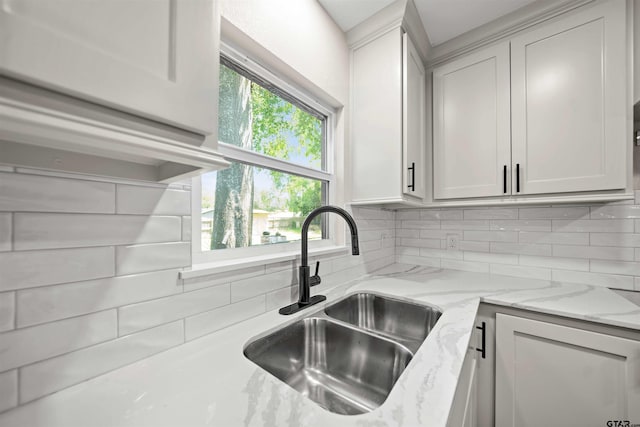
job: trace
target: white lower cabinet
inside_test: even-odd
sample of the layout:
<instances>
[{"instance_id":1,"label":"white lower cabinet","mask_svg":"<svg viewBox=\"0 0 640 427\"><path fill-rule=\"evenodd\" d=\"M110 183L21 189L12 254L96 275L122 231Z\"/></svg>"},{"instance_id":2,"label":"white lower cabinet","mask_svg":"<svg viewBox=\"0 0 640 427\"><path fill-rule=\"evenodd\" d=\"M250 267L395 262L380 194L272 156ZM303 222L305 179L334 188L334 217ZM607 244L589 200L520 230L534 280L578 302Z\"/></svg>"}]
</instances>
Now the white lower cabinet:
<instances>
[{"instance_id":1,"label":"white lower cabinet","mask_svg":"<svg viewBox=\"0 0 640 427\"><path fill-rule=\"evenodd\" d=\"M477 404L477 386L478 382L477 359L478 355L475 348L469 348L466 354L457 388L447 424L448 427L473 427L478 425L476 420Z\"/></svg>"},{"instance_id":2,"label":"white lower cabinet","mask_svg":"<svg viewBox=\"0 0 640 427\"><path fill-rule=\"evenodd\" d=\"M607 421L626 420L632 423L640 423L640 341L623 338L562 325L497 313L496 318L495 405L495 427L584 426L608 426Z\"/></svg>"}]
</instances>

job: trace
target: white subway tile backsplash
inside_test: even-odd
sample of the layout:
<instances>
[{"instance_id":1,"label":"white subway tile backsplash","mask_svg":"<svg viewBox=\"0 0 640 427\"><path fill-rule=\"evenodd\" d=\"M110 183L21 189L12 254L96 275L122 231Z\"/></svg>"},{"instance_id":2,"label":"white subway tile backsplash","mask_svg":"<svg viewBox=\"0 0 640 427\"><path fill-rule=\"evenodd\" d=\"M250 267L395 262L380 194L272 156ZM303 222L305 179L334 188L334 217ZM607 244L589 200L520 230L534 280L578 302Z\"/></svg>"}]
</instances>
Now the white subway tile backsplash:
<instances>
[{"instance_id":1,"label":"white subway tile backsplash","mask_svg":"<svg viewBox=\"0 0 640 427\"><path fill-rule=\"evenodd\" d=\"M284 270L280 272L272 273L232 282L231 285L231 301L236 302L273 291L278 289L292 286L297 283L297 271ZM354 261L355 265L359 264L359 257L351 257ZM334 264L332 268L340 270L343 268ZM349 264L346 268L350 267Z\"/></svg>"},{"instance_id":2,"label":"white subway tile backsplash","mask_svg":"<svg viewBox=\"0 0 640 427\"><path fill-rule=\"evenodd\" d=\"M490 264L490 273L495 274L508 276L530 278L544 280L551 280L551 269L545 268L526 266L516 265Z\"/></svg>"},{"instance_id":3,"label":"white subway tile backsplash","mask_svg":"<svg viewBox=\"0 0 640 427\"><path fill-rule=\"evenodd\" d=\"M519 255L511 254L483 253L470 252L464 252L464 261L474 261L487 263L494 264L518 264Z\"/></svg>"},{"instance_id":4,"label":"white subway tile backsplash","mask_svg":"<svg viewBox=\"0 0 640 427\"><path fill-rule=\"evenodd\" d=\"M174 242L170 243L149 244L129 246L121 246L116 248L116 271L118 275L124 275L181 267L185 267L191 265L191 247L190 242Z\"/></svg>"},{"instance_id":5,"label":"white subway tile backsplash","mask_svg":"<svg viewBox=\"0 0 640 427\"><path fill-rule=\"evenodd\" d=\"M184 280L183 282L185 291L189 291L224 284L229 284L233 281L241 280L246 278L258 276L265 274L265 265L258 265L260 266L249 267L231 271L204 276Z\"/></svg>"},{"instance_id":6,"label":"white subway tile backsplash","mask_svg":"<svg viewBox=\"0 0 640 427\"><path fill-rule=\"evenodd\" d=\"M586 272L582 272L562 270L554 270L552 272L552 280L562 282L585 284L590 285L608 287L612 288L632 290L634 286L634 278L630 276L617 275Z\"/></svg>"},{"instance_id":7,"label":"white subway tile backsplash","mask_svg":"<svg viewBox=\"0 0 640 427\"><path fill-rule=\"evenodd\" d=\"M191 205L190 192L186 191L139 186L121 184L117 186L117 196L116 201L117 213L122 214L157 215L178 215L176 216L190 215L191 211Z\"/></svg>"},{"instance_id":8,"label":"white subway tile backsplash","mask_svg":"<svg viewBox=\"0 0 640 427\"><path fill-rule=\"evenodd\" d=\"M491 220L490 229L494 231L551 231L551 220Z\"/></svg>"},{"instance_id":9,"label":"white subway tile backsplash","mask_svg":"<svg viewBox=\"0 0 640 427\"><path fill-rule=\"evenodd\" d=\"M601 206L591 206L591 219L609 219L640 218L640 206L636 205L605 205Z\"/></svg>"},{"instance_id":10,"label":"white subway tile backsplash","mask_svg":"<svg viewBox=\"0 0 640 427\"><path fill-rule=\"evenodd\" d=\"M490 251L496 253L505 253L529 255L548 256L552 255L552 249L551 245L545 244L516 243L491 242Z\"/></svg>"},{"instance_id":11,"label":"white subway tile backsplash","mask_svg":"<svg viewBox=\"0 0 640 427\"><path fill-rule=\"evenodd\" d=\"M416 247L420 248L421 247L438 249L442 246L439 239L429 239L407 238L401 238L400 241L400 246L412 247Z\"/></svg>"},{"instance_id":12,"label":"white subway tile backsplash","mask_svg":"<svg viewBox=\"0 0 640 427\"><path fill-rule=\"evenodd\" d=\"M266 311L274 310L290 304L298 300L299 294L299 290L297 285L288 288L284 288L273 291L265 294ZM244 300L245 302L250 300Z\"/></svg>"},{"instance_id":13,"label":"white subway tile backsplash","mask_svg":"<svg viewBox=\"0 0 640 427\"><path fill-rule=\"evenodd\" d=\"M12 370L6 372L0 373L0 412L2 412L18 405L18 374L17 370Z\"/></svg>"},{"instance_id":14,"label":"white subway tile backsplash","mask_svg":"<svg viewBox=\"0 0 640 427\"><path fill-rule=\"evenodd\" d=\"M420 248L406 247L396 247L396 254L400 256L419 256L420 252Z\"/></svg>"},{"instance_id":15,"label":"white subway tile backsplash","mask_svg":"<svg viewBox=\"0 0 640 427\"><path fill-rule=\"evenodd\" d=\"M0 252L5 251L10 251L12 248L12 213L0 213Z\"/></svg>"},{"instance_id":16,"label":"white subway tile backsplash","mask_svg":"<svg viewBox=\"0 0 640 427\"><path fill-rule=\"evenodd\" d=\"M585 233L543 232L533 232L521 231L518 235L518 241L522 243L554 244L573 245L589 245L589 233Z\"/></svg>"},{"instance_id":17,"label":"white subway tile backsplash","mask_svg":"<svg viewBox=\"0 0 640 427\"><path fill-rule=\"evenodd\" d=\"M119 310L119 336L126 335L134 332L177 320L213 309L230 303L230 290L229 285L220 285L193 291L122 307Z\"/></svg>"},{"instance_id":18,"label":"white subway tile backsplash","mask_svg":"<svg viewBox=\"0 0 640 427\"><path fill-rule=\"evenodd\" d=\"M35 288L18 291L17 296L18 315L17 319L18 327L22 327L104 310L171 295L182 292L182 286L178 282L178 270L167 270L155 272L115 277L90 281Z\"/></svg>"},{"instance_id":19,"label":"white subway tile backsplash","mask_svg":"<svg viewBox=\"0 0 640 427\"><path fill-rule=\"evenodd\" d=\"M463 210L421 210L419 219L424 220L463 220Z\"/></svg>"},{"instance_id":20,"label":"white subway tile backsplash","mask_svg":"<svg viewBox=\"0 0 640 427\"><path fill-rule=\"evenodd\" d=\"M16 310L15 312L15 292L5 292L0 294L0 332L1 332L13 329L15 327L14 323Z\"/></svg>"},{"instance_id":21,"label":"white subway tile backsplash","mask_svg":"<svg viewBox=\"0 0 640 427\"><path fill-rule=\"evenodd\" d=\"M19 367L85 347L113 339L117 336L117 318L115 309L88 315L6 332L0 334L0 365L3 370Z\"/></svg>"},{"instance_id":22,"label":"white subway tile backsplash","mask_svg":"<svg viewBox=\"0 0 640 427\"><path fill-rule=\"evenodd\" d=\"M638 276L640 276L640 262L610 261L612 260L590 260L590 270L594 272L616 274Z\"/></svg>"},{"instance_id":23,"label":"white subway tile backsplash","mask_svg":"<svg viewBox=\"0 0 640 427\"><path fill-rule=\"evenodd\" d=\"M449 230L429 229L423 229L412 235L407 237L415 237L419 236L420 238L427 239L445 239L447 235L453 233ZM414 231L416 230L411 230Z\"/></svg>"},{"instance_id":24,"label":"white subway tile backsplash","mask_svg":"<svg viewBox=\"0 0 640 427\"><path fill-rule=\"evenodd\" d=\"M489 230L489 220L442 220L441 223L441 228L444 230Z\"/></svg>"},{"instance_id":25,"label":"white subway tile backsplash","mask_svg":"<svg viewBox=\"0 0 640 427\"><path fill-rule=\"evenodd\" d=\"M462 251L483 252L490 252L490 242L476 241L467 241L463 240L458 242L458 250ZM447 249L447 241L443 239L442 244L443 249Z\"/></svg>"},{"instance_id":26,"label":"white subway tile backsplash","mask_svg":"<svg viewBox=\"0 0 640 427\"><path fill-rule=\"evenodd\" d=\"M418 210L402 210L397 212L396 218L398 221L409 220L416 220L420 219L420 215L422 211Z\"/></svg>"},{"instance_id":27,"label":"white subway tile backsplash","mask_svg":"<svg viewBox=\"0 0 640 427\"><path fill-rule=\"evenodd\" d=\"M182 240L185 241L191 241L192 239L192 223L191 216L183 216L182 219Z\"/></svg>"},{"instance_id":28,"label":"white subway tile backsplash","mask_svg":"<svg viewBox=\"0 0 640 427\"><path fill-rule=\"evenodd\" d=\"M632 261L634 258L634 252L632 248L612 247L582 246L553 245L553 255L561 257L576 258L598 259L605 260L611 260Z\"/></svg>"},{"instance_id":29,"label":"white subway tile backsplash","mask_svg":"<svg viewBox=\"0 0 640 427\"><path fill-rule=\"evenodd\" d=\"M518 242L518 233L514 231L464 231L463 238L467 241L481 241L506 242Z\"/></svg>"},{"instance_id":30,"label":"white subway tile backsplash","mask_svg":"<svg viewBox=\"0 0 640 427\"><path fill-rule=\"evenodd\" d=\"M630 247L640 247L640 234L622 233L590 233L590 244L593 246L607 246Z\"/></svg>"},{"instance_id":31,"label":"white subway tile backsplash","mask_svg":"<svg viewBox=\"0 0 640 427\"><path fill-rule=\"evenodd\" d=\"M16 213L14 217L14 244L15 250L25 250L120 245L140 243L168 242L181 240L181 221L179 217L149 217L130 215L101 215Z\"/></svg>"},{"instance_id":32,"label":"white subway tile backsplash","mask_svg":"<svg viewBox=\"0 0 640 427\"><path fill-rule=\"evenodd\" d=\"M425 229L440 230L440 221L432 220L404 220L400 222L400 228L409 229Z\"/></svg>"},{"instance_id":33,"label":"white subway tile backsplash","mask_svg":"<svg viewBox=\"0 0 640 427\"><path fill-rule=\"evenodd\" d=\"M114 247L97 247L96 248L66 249L0 253L0 291L7 290L21 289L32 287L109 277L114 275Z\"/></svg>"},{"instance_id":34,"label":"white subway tile backsplash","mask_svg":"<svg viewBox=\"0 0 640 427\"><path fill-rule=\"evenodd\" d=\"M54 392L139 360L183 343L184 339L184 333L183 320L172 323L113 340L30 365L20 369L20 402L24 403Z\"/></svg>"},{"instance_id":35,"label":"white subway tile backsplash","mask_svg":"<svg viewBox=\"0 0 640 427\"><path fill-rule=\"evenodd\" d=\"M398 238L411 238L420 237L421 233L421 231L432 231L430 230L410 229L406 229L398 228L395 232L395 236ZM441 231L439 230L433 230L439 232Z\"/></svg>"},{"instance_id":36,"label":"white subway tile backsplash","mask_svg":"<svg viewBox=\"0 0 640 427\"><path fill-rule=\"evenodd\" d=\"M261 314L266 311L266 296L263 294L252 298L235 303L190 317L185 320L186 339L191 340L213 332L231 325Z\"/></svg>"},{"instance_id":37,"label":"white subway tile backsplash","mask_svg":"<svg viewBox=\"0 0 640 427\"><path fill-rule=\"evenodd\" d=\"M71 179L56 178L49 176L42 176L12 173L0 173L0 211L29 212L65 212L88 213L115 213L115 184Z\"/></svg>"},{"instance_id":38,"label":"white subway tile backsplash","mask_svg":"<svg viewBox=\"0 0 640 427\"><path fill-rule=\"evenodd\" d=\"M505 209L501 208L485 208L481 209L464 209L464 220L480 220L503 219L518 219L518 209L516 208Z\"/></svg>"},{"instance_id":39,"label":"white subway tile backsplash","mask_svg":"<svg viewBox=\"0 0 640 427\"><path fill-rule=\"evenodd\" d=\"M0 411L18 404L18 388L22 390L22 403L61 389L183 342L185 332L193 338L270 309L278 308L297 298L297 261L268 264L180 282L176 280L180 269L191 265L190 189L182 184L165 186L87 176L22 169L4 168L0 177L0 370L10 370L0 374ZM440 219L463 219L462 210L440 210L431 224L422 220L419 210L397 216L395 211L357 207L353 209L361 235L362 256L338 255L311 258L321 260L322 284L316 290L327 289L395 262L396 237L419 239L422 232L434 232L432 246L440 245L445 234L440 234ZM420 227L403 229L396 218L419 222ZM420 255L419 247L406 249ZM236 302L231 305L232 288ZM463 252L453 251L460 258Z\"/></svg>"},{"instance_id":40,"label":"white subway tile backsplash","mask_svg":"<svg viewBox=\"0 0 640 427\"><path fill-rule=\"evenodd\" d=\"M553 231L568 232L617 232L632 233L634 230L633 220L629 219L600 219L598 220L553 220Z\"/></svg>"},{"instance_id":41,"label":"white subway tile backsplash","mask_svg":"<svg viewBox=\"0 0 640 427\"><path fill-rule=\"evenodd\" d=\"M589 218L589 213L590 211L588 206L578 207L548 207L526 208L519 208L519 219L572 219Z\"/></svg>"},{"instance_id":42,"label":"white subway tile backsplash","mask_svg":"<svg viewBox=\"0 0 640 427\"><path fill-rule=\"evenodd\" d=\"M566 258L550 256L541 256L521 255L519 261L520 265L555 269L559 269L581 271L589 271L589 259L570 258Z\"/></svg>"}]
</instances>

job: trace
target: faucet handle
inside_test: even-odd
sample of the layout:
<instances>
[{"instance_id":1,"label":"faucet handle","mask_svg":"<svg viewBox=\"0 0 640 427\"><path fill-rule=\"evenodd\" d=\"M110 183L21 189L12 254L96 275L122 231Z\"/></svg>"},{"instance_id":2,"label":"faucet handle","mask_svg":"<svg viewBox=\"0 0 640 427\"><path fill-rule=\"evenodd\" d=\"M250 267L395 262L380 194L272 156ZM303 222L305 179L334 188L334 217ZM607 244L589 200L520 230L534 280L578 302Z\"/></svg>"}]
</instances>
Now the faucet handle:
<instances>
[{"instance_id":1,"label":"faucet handle","mask_svg":"<svg viewBox=\"0 0 640 427\"><path fill-rule=\"evenodd\" d=\"M321 279L319 275L318 276L319 270L319 266L320 262L318 261L317 260L316 265L315 273L309 280L309 285L311 286L315 286L320 284L321 283Z\"/></svg>"}]
</instances>

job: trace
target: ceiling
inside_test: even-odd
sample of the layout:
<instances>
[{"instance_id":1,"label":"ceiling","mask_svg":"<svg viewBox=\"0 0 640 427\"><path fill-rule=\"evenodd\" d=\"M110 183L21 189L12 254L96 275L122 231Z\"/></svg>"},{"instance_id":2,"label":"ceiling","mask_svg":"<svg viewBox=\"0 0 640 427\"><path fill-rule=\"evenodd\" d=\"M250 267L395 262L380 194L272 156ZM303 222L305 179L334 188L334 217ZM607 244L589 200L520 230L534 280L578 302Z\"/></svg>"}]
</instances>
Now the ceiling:
<instances>
[{"instance_id":1,"label":"ceiling","mask_svg":"<svg viewBox=\"0 0 640 427\"><path fill-rule=\"evenodd\" d=\"M536 0L414 0L424 27L433 46L437 45L527 5ZM396 0L318 0L319 2L344 32L348 31L361 22L395 1Z\"/></svg>"}]
</instances>

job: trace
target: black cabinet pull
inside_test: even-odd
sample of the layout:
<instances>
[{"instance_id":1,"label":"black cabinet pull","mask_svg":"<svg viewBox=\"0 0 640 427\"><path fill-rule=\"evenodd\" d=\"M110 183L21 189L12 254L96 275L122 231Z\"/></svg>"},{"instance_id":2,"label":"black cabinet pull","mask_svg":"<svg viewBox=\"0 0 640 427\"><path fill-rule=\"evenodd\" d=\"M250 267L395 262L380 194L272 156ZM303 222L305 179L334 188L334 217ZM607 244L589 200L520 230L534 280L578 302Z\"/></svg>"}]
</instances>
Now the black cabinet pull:
<instances>
[{"instance_id":1,"label":"black cabinet pull","mask_svg":"<svg viewBox=\"0 0 640 427\"><path fill-rule=\"evenodd\" d=\"M506 194L507 192L507 165L504 165L503 168L503 193Z\"/></svg>"},{"instance_id":2,"label":"black cabinet pull","mask_svg":"<svg viewBox=\"0 0 640 427\"><path fill-rule=\"evenodd\" d=\"M415 191L415 162L412 162L412 166L407 168L409 169L407 170L411 171L411 185L410 183L407 187L412 191Z\"/></svg>"},{"instance_id":3,"label":"black cabinet pull","mask_svg":"<svg viewBox=\"0 0 640 427\"><path fill-rule=\"evenodd\" d=\"M476 329L478 329L482 331L482 347L480 348L476 348L477 351L481 352L481 356L484 360L486 357L486 322L482 322L482 326L476 326Z\"/></svg>"},{"instance_id":4,"label":"black cabinet pull","mask_svg":"<svg viewBox=\"0 0 640 427\"><path fill-rule=\"evenodd\" d=\"M520 192L520 167L519 163L517 164L516 165L516 192Z\"/></svg>"}]
</instances>

